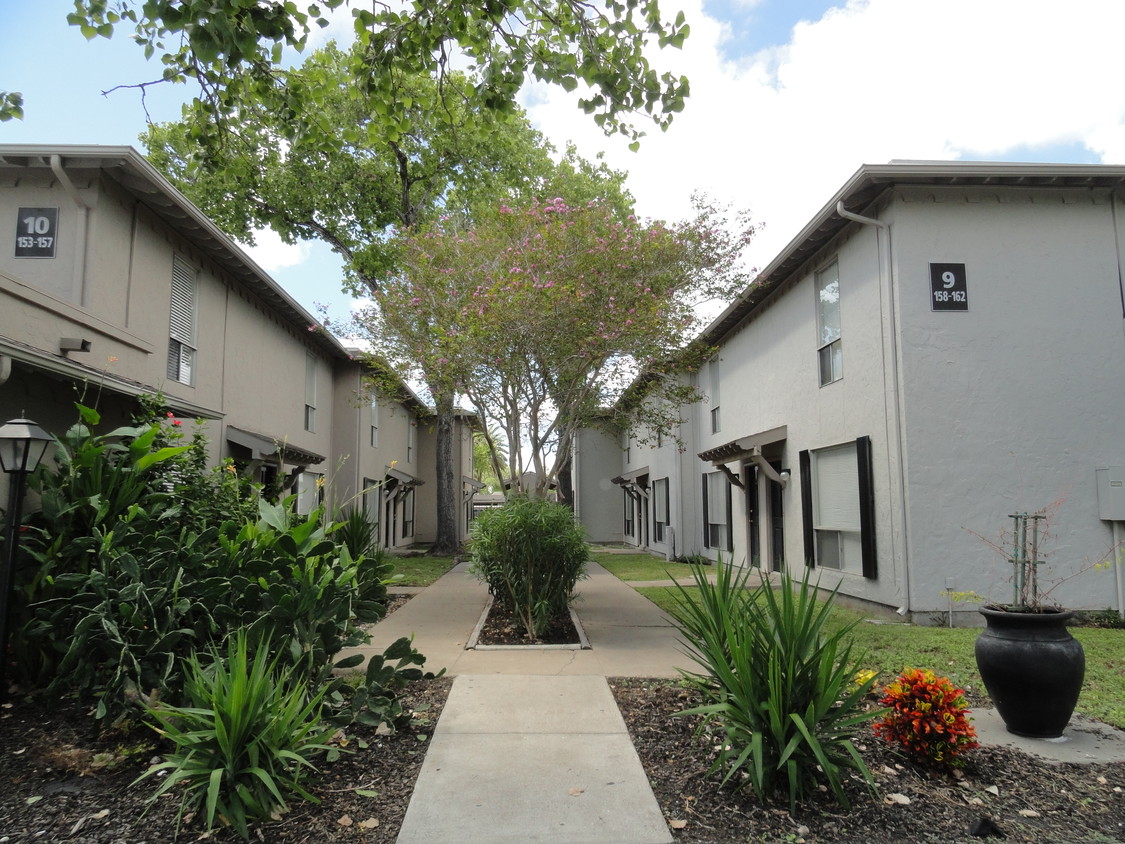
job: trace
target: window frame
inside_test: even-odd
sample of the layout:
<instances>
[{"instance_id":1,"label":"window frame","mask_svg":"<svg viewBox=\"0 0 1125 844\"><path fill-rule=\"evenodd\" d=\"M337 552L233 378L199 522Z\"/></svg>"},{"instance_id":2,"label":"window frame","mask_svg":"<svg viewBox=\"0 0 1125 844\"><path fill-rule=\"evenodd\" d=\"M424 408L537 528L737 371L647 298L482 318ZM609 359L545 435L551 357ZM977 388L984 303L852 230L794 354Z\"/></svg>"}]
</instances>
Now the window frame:
<instances>
[{"instance_id":1,"label":"window frame","mask_svg":"<svg viewBox=\"0 0 1125 844\"><path fill-rule=\"evenodd\" d=\"M814 285L816 300L817 328L817 365L819 384L823 387L842 379L842 323L840 303L840 276L838 259L834 259L814 274ZM834 302L826 303L824 297L824 290L833 284L836 288ZM826 307L832 310L826 315ZM825 318L834 316L834 320Z\"/></svg>"},{"instance_id":2,"label":"window frame","mask_svg":"<svg viewBox=\"0 0 1125 844\"><path fill-rule=\"evenodd\" d=\"M702 473L703 529L703 544L705 548L729 552L733 552L732 486L729 479L721 470ZM721 480L722 484L721 502L712 501L715 491L713 485ZM724 515L725 522L715 522L711 519L716 510ZM715 531L720 527L725 527L725 533Z\"/></svg>"},{"instance_id":3,"label":"window frame","mask_svg":"<svg viewBox=\"0 0 1125 844\"><path fill-rule=\"evenodd\" d=\"M653 512L653 541L665 543L665 530L670 524L670 516L669 477L655 479L652 484L651 496Z\"/></svg>"},{"instance_id":4,"label":"window frame","mask_svg":"<svg viewBox=\"0 0 1125 844\"><path fill-rule=\"evenodd\" d=\"M306 350L304 420L304 430L311 433L316 433L317 385L317 371L319 362L317 356L310 351Z\"/></svg>"},{"instance_id":5,"label":"window frame","mask_svg":"<svg viewBox=\"0 0 1125 844\"><path fill-rule=\"evenodd\" d=\"M875 511L871 438L866 435L851 441L811 451L805 450L799 453L805 560L809 567L821 566L847 574L860 574L867 579L875 579L878 575L876 541ZM844 558L842 567L828 566L819 552L821 538L834 531L838 533L842 530L825 524L819 510L816 463L815 454L853 445L855 454L855 485L858 528L852 532L844 528L843 532L858 533L858 541L858 560Z\"/></svg>"},{"instance_id":6,"label":"window frame","mask_svg":"<svg viewBox=\"0 0 1125 844\"><path fill-rule=\"evenodd\" d=\"M708 374L710 382L710 417L711 433L721 433L720 397L721 377L720 357L716 354L708 363Z\"/></svg>"},{"instance_id":7,"label":"window frame","mask_svg":"<svg viewBox=\"0 0 1125 844\"><path fill-rule=\"evenodd\" d=\"M198 352L198 327L199 269L178 254L173 254L170 288L169 341L166 376L177 383L189 386L195 386Z\"/></svg>"}]
</instances>

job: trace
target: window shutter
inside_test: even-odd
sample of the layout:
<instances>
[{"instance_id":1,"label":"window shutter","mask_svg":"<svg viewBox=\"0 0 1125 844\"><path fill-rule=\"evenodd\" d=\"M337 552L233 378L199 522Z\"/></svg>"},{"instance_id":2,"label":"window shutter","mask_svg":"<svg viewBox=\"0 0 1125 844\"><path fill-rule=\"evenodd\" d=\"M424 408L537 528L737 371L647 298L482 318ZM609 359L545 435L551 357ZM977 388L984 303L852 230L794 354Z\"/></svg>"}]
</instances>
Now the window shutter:
<instances>
[{"instance_id":1,"label":"window shutter","mask_svg":"<svg viewBox=\"0 0 1125 844\"><path fill-rule=\"evenodd\" d=\"M171 288L170 337L184 344L195 347L196 270L177 256L174 256Z\"/></svg>"},{"instance_id":2,"label":"window shutter","mask_svg":"<svg viewBox=\"0 0 1125 844\"><path fill-rule=\"evenodd\" d=\"M875 509L871 441L870 436L863 436L856 439L858 487L862 569L863 577L870 578L877 578L877 562L875 520Z\"/></svg>"},{"instance_id":3,"label":"window shutter","mask_svg":"<svg viewBox=\"0 0 1125 844\"><path fill-rule=\"evenodd\" d=\"M813 510L811 464L810 454L808 450L799 451L799 470L801 482L801 495L804 555L808 567L815 567L815 551L813 521Z\"/></svg>"},{"instance_id":4,"label":"window shutter","mask_svg":"<svg viewBox=\"0 0 1125 844\"><path fill-rule=\"evenodd\" d=\"M727 528L726 535L726 550L733 553L733 535L732 486L724 475L722 476L723 486L725 489L725 497L726 519Z\"/></svg>"},{"instance_id":5,"label":"window shutter","mask_svg":"<svg viewBox=\"0 0 1125 844\"><path fill-rule=\"evenodd\" d=\"M706 549L710 547L709 525L708 498L708 477L705 473L702 477L702 494L703 516L702 522L703 540L703 545Z\"/></svg>"}]
</instances>

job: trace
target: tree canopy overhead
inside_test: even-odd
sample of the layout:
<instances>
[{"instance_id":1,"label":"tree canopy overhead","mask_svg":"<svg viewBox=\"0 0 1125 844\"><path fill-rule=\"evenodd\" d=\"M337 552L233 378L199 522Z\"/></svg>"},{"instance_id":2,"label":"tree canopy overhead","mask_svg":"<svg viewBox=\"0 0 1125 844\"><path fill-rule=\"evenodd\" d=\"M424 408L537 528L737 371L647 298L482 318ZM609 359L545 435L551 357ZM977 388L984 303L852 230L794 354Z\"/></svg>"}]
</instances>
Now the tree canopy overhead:
<instances>
[{"instance_id":1,"label":"tree canopy overhead","mask_svg":"<svg viewBox=\"0 0 1125 844\"><path fill-rule=\"evenodd\" d=\"M384 124L406 130L408 125L402 110L403 86L421 74L441 83L457 64L468 64L476 104L490 110L511 111L520 88L530 77L571 91L586 86L578 105L608 132L621 132L635 140L643 133L630 123L627 115L642 114L665 129L688 95L688 80L653 69L645 53L648 45L680 47L690 31L682 12L673 21L663 21L657 0L608 0L603 4L580 0L427 0L399 5L380 2L350 6L357 48L350 56L349 75L373 102L382 103ZM283 0L77 0L68 20L88 38L111 37L119 27L132 28L132 38L150 58L158 55L164 68L158 82L194 80L199 86L198 103L220 127L237 122L241 104L251 100L266 103L280 114L303 116L319 96L317 89L292 82L284 71L285 49L303 50L313 29L329 26L331 12L349 5L349 0L323 0L311 3ZM315 128L298 120L290 124L295 133ZM4 99L11 117L20 104Z\"/></svg>"}]
</instances>

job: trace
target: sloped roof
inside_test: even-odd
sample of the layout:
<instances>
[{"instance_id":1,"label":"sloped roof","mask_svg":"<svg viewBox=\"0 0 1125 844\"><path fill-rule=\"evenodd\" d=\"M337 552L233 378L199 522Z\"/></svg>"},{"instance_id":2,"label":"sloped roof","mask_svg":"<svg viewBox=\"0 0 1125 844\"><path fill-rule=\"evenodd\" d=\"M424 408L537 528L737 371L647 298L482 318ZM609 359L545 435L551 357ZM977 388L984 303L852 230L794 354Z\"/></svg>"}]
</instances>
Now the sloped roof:
<instances>
[{"instance_id":1,"label":"sloped roof","mask_svg":"<svg viewBox=\"0 0 1125 844\"><path fill-rule=\"evenodd\" d=\"M310 326L319 326L319 322L290 296L227 235L163 176L136 150L129 146L0 144L0 175L16 170L49 169L52 156L59 156L63 169L97 169L114 181L266 303L289 324L308 334L310 341L338 360L349 357L342 345L327 331L320 329L309 331Z\"/></svg>"},{"instance_id":2,"label":"sloped roof","mask_svg":"<svg viewBox=\"0 0 1125 844\"><path fill-rule=\"evenodd\" d=\"M1125 185L1125 166L1107 165L988 162L894 161L883 165L863 165L769 264L758 275L752 284L705 329L700 339L709 344L716 344L729 333L768 296L788 279L814 254L847 226L855 224L838 214L837 204L843 202L846 211L861 214L886 191L896 186L984 186L1113 188Z\"/></svg>"}]
</instances>

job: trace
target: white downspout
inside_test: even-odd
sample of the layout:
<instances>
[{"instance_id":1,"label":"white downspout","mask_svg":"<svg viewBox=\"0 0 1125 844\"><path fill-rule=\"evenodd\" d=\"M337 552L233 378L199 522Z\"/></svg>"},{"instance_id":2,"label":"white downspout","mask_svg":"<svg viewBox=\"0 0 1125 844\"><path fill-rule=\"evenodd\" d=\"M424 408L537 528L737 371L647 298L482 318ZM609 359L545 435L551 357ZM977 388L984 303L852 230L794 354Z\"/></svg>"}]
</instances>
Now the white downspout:
<instances>
[{"instance_id":1,"label":"white downspout","mask_svg":"<svg viewBox=\"0 0 1125 844\"><path fill-rule=\"evenodd\" d=\"M908 534L906 511L906 482L903 457L904 449L901 419L901 400L899 386L898 348L894 283L892 265L891 232L889 223L875 218L867 217L848 211L841 200L837 202L836 212L843 218L862 224L876 226L879 247L881 284L884 290L889 334L889 359L884 371L890 374L884 376L886 392L890 395L892 410L887 416L893 419L893 441L897 451L899 507L899 531L902 547L896 551L893 530L891 536L893 559L903 561L902 579L905 598L904 606L899 608L900 614L908 614L912 607Z\"/></svg>"},{"instance_id":2,"label":"white downspout","mask_svg":"<svg viewBox=\"0 0 1125 844\"><path fill-rule=\"evenodd\" d=\"M88 205L81 196L62 166L61 156L55 154L50 157L50 165L53 172L68 195L74 203L78 212L76 255L73 283L78 292L80 305L86 306L86 245L87 235Z\"/></svg>"}]
</instances>

